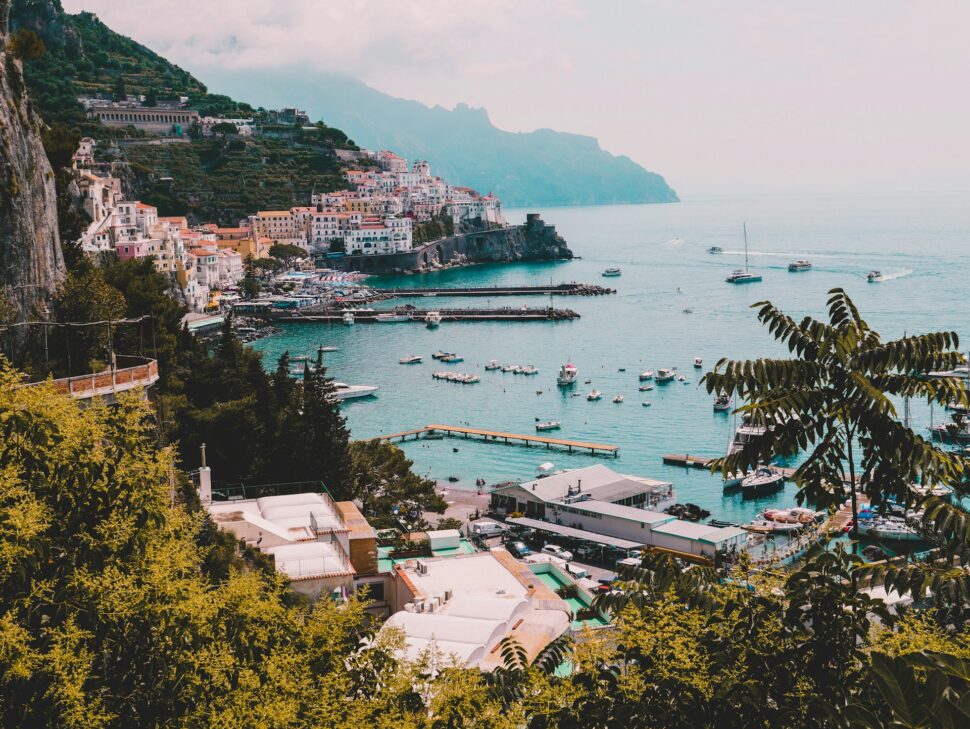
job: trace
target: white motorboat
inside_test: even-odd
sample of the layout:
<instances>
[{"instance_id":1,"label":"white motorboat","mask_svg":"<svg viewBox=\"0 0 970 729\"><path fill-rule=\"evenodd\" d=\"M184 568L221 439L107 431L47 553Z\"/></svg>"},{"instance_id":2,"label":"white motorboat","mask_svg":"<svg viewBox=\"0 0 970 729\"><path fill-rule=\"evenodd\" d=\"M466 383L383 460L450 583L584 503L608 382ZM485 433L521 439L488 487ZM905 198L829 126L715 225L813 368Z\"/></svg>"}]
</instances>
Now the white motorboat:
<instances>
[{"instance_id":1,"label":"white motorboat","mask_svg":"<svg viewBox=\"0 0 970 729\"><path fill-rule=\"evenodd\" d=\"M557 384L560 386L571 386L575 383L578 372L577 367L570 362L568 362L561 366L557 379Z\"/></svg>"},{"instance_id":2,"label":"white motorboat","mask_svg":"<svg viewBox=\"0 0 970 729\"><path fill-rule=\"evenodd\" d=\"M643 392L648 391L650 391L654 389L654 385L652 384L645 384L639 386L639 391Z\"/></svg>"},{"instance_id":3,"label":"white motorboat","mask_svg":"<svg viewBox=\"0 0 970 729\"><path fill-rule=\"evenodd\" d=\"M695 369L696 368L699 369L703 367L703 359L699 357L695 357L693 365Z\"/></svg>"},{"instance_id":4,"label":"white motorboat","mask_svg":"<svg viewBox=\"0 0 970 729\"><path fill-rule=\"evenodd\" d=\"M438 326L442 321L442 315L437 311L429 311L425 317L425 321L427 328L434 328Z\"/></svg>"},{"instance_id":5,"label":"white motorboat","mask_svg":"<svg viewBox=\"0 0 970 729\"><path fill-rule=\"evenodd\" d=\"M447 363L454 363L463 362L464 358L461 356L453 353L449 353L445 356L440 358L440 361Z\"/></svg>"},{"instance_id":6,"label":"white motorboat","mask_svg":"<svg viewBox=\"0 0 970 729\"><path fill-rule=\"evenodd\" d=\"M335 388L334 398L339 401L371 396L375 394L380 388L376 386L364 385L351 385L344 383L335 381L333 384Z\"/></svg>"},{"instance_id":7,"label":"white motorboat","mask_svg":"<svg viewBox=\"0 0 970 729\"><path fill-rule=\"evenodd\" d=\"M355 321L353 313L349 311L345 311L342 317L342 323L347 326L354 325Z\"/></svg>"},{"instance_id":8,"label":"white motorboat","mask_svg":"<svg viewBox=\"0 0 970 729\"><path fill-rule=\"evenodd\" d=\"M386 313L377 314L376 321L380 323L395 323L410 322L410 315L394 312L389 312Z\"/></svg>"},{"instance_id":9,"label":"white motorboat","mask_svg":"<svg viewBox=\"0 0 970 729\"><path fill-rule=\"evenodd\" d=\"M528 365L521 368L520 373L524 375L535 375L539 374L539 369L532 365Z\"/></svg>"},{"instance_id":10,"label":"white motorboat","mask_svg":"<svg viewBox=\"0 0 970 729\"><path fill-rule=\"evenodd\" d=\"M613 403L618 404L623 403L624 399L623 395L619 395L614 396L613 401Z\"/></svg>"},{"instance_id":11,"label":"white motorboat","mask_svg":"<svg viewBox=\"0 0 970 729\"><path fill-rule=\"evenodd\" d=\"M443 360L447 357L453 356L453 353L440 350L432 354L432 359Z\"/></svg>"},{"instance_id":12,"label":"white motorboat","mask_svg":"<svg viewBox=\"0 0 970 729\"><path fill-rule=\"evenodd\" d=\"M740 528L757 533L790 533L798 530L803 527L801 524L780 522L764 519L758 519L746 524L742 524Z\"/></svg>"},{"instance_id":13,"label":"white motorboat","mask_svg":"<svg viewBox=\"0 0 970 729\"><path fill-rule=\"evenodd\" d=\"M654 379L654 372L650 370L645 370L639 374L639 381L648 381Z\"/></svg>"},{"instance_id":14,"label":"white motorboat","mask_svg":"<svg viewBox=\"0 0 970 729\"><path fill-rule=\"evenodd\" d=\"M593 390L587 394L587 401L596 401L602 399L602 392L597 390Z\"/></svg>"},{"instance_id":15,"label":"white motorboat","mask_svg":"<svg viewBox=\"0 0 970 729\"><path fill-rule=\"evenodd\" d=\"M422 362L422 357L419 355L408 355L399 359L399 363L408 365L413 364L417 364Z\"/></svg>"},{"instance_id":16,"label":"white motorboat","mask_svg":"<svg viewBox=\"0 0 970 729\"><path fill-rule=\"evenodd\" d=\"M677 379L679 382L683 382L685 383L687 382L687 378L685 376L681 375L682 376L678 376Z\"/></svg>"},{"instance_id":17,"label":"white motorboat","mask_svg":"<svg viewBox=\"0 0 970 729\"><path fill-rule=\"evenodd\" d=\"M540 432L556 430L560 429L561 425L561 421L546 421L544 422L537 422L535 425L535 429Z\"/></svg>"},{"instance_id":18,"label":"white motorboat","mask_svg":"<svg viewBox=\"0 0 970 729\"><path fill-rule=\"evenodd\" d=\"M871 270L867 275L867 282L878 282L882 280L882 275L880 271L876 270Z\"/></svg>"},{"instance_id":19,"label":"white motorboat","mask_svg":"<svg viewBox=\"0 0 970 729\"><path fill-rule=\"evenodd\" d=\"M731 397L725 393L721 393L716 398L713 405L714 412L725 412L731 409Z\"/></svg>"},{"instance_id":20,"label":"white motorboat","mask_svg":"<svg viewBox=\"0 0 970 729\"><path fill-rule=\"evenodd\" d=\"M873 517L869 519L860 518L857 527L859 534L870 538L897 541L920 541L923 537L902 519L894 518Z\"/></svg>"},{"instance_id":21,"label":"white motorboat","mask_svg":"<svg viewBox=\"0 0 970 729\"><path fill-rule=\"evenodd\" d=\"M504 373L514 373L515 369L516 369L517 365L511 364L506 364L501 367L501 371Z\"/></svg>"},{"instance_id":22,"label":"white motorboat","mask_svg":"<svg viewBox=\"0 0 970 729\"><path fill-rule=\"evenodd\" d=\"M503 367L498 361L493 359L486 364L484 368L487 371L494 371L499 370Z\"/></svg>"},{"instance_id":23,"label":"white motorboat","mask_svg":"<svg viewBox=\"0 0 970 729\"><path fill-rule=\"evenodd\" d=\"M339 351L338 347L330 345L323 345L318 348L317 352L332 352Z\"/></svg>"},{"instance_id":24,"label":"white motorboat","mask_svg":"<svg viewBox=\"0 0 970 729\"><path fill-rule=\"evenodd\" d=\"M611 267L603 271L602 275L605 277L616 277L621 275L621 269L617 267Z\"/></svg>"},{"instance_id":25,"label":"white motorboat","mask_svg":"<svg viewBox=\"0 0 970 729\"><path fill-rule=\"evenodd\" d=\"M788 264L788 272L798 272L811 270L812 264L808 259L800 259Z\"/></svg>"},{"instance_id":26,"label":"white motorboat","mask_svg":"<svg viewBox=\"0 0 970 729\"><path fill-rule=\"evenodd\" d=\"M655 378L656 382L661 384L669 382L675 379L676 373L674 369L668 368L660 368L657 372Z\"/></svg>"}]
</instances>

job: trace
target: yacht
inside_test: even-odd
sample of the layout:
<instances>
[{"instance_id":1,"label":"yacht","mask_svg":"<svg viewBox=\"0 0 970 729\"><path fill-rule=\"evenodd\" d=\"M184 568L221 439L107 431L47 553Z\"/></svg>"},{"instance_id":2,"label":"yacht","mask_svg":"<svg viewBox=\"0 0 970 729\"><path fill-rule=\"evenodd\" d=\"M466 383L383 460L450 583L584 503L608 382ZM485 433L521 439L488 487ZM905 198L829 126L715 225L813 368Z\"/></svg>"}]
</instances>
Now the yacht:
<instances>
[{"instance_id":1,"label":"yacht","mask_svg":"<svg viewBox=\"0 0 970 729\"><path fill-rule=\"evenodd\" d=\"M647 370L640 373L639 378L640 381L646 381L654 379L654 371Z\"/></svg>"},{"instance_id":2,"label":"yacht","mask_svg":"<svg viewBox=\"0 0 970 729\"><path fill-rule=\"evenodd\" d=\"M880 271L876 270L871 270L867 275L867 282L880 282L882 279L882 275Z\"/></svg>"},{"instance_id":3,"label":"yacht","mask_svg":"<svg viewBox=\"0 0 970 729\"><path fill-rule=\"evenodd\" d=\"M593 390L587 394L587 401L596 401L602 399L602 392L597 390Z\"/></svg>"},{"instance_id":4,"label":"yacht","mask_svg":"<svg viewBox=\"0 0 970 729\"><path fill-rule=\"evenodd\" d=\"M675 379L676 375L675 370L668 368L660 368L657 372L655 378L657 383L666 383Z\"/></svg>"},{"instance_id":5,"label":"yacht","mask_svg":"<svg viewBox=\"0 0 970 729\"><path fill-rule=\"evenodd\" d=\"M788 272L798 272L811 270L812 264L808 259L800 259L788 264Z\"/></svg>"},{"instance_id":6,"label":"yacht","mask_svg":"<svg viewBox=\"0 0 970 729\"><path fill-rule=\"evenodd\" d=\"M923 537L902 519L873 516L864 519L861 513L858 524L858 534L875 539L898 541L920 541Z\"/></svg>"},{"instance_id":7,"label":"yacht","mask_svg":"<svg viewBox=\"0 0 970 729\"><path fill-rule=\"evenodd\" d=\"M429 311L425 317L425 321L427 328L434 328L438 326L442 321L442 315L437 311Z\"/></svg>"},{"instance_id":8,"label":"yacht","mask_svg":"<svg viewBox=\"0 0 970 729\"><path fill-rule=\"evenodd\" d=\"M342 323L347 326L354 325L355 321L353 313L349 311L345 311L342 317Z\"/></svg>"},{"instance_id":9,"label":"yacht","mask_svg":"<svg viewBox=\"0 0 970 729\"><path fill-rule=\"evenodd\" d=\"M339 401L364 397L371 396L378 392L379 387L367 385L351 385L336 381L332 383L335 387L334 398Z\"/></svg>"},{"instance_id":10,"label":"yacht","mask_svg":"<svg viewBox=\"0 0 970 729\"><path fill-rule=\"evenodd\" d=\"M621 269L617 267L612 267L607 269L601 274L605 277L616 277L621 275Z\"/></svg>"},{"instance_id":11,"label":"yacht","mask_svg":"<svg viewBox=\"0 0 970 729\"><path fill-rule=\"evenodd\" d=\"M735 269L730 276L726 277L726 282L734 284L753 283L762 281L761 275L751 274L748 269L748 249L746 231L746 223L743 228L744 232L745 258L745 265L744 269Z\"/></svg>"},{"instance_id":12,"label":"yacht","mask_svg":"<svg viewBox=\"0 0 970 729\"><path fill-rule=\"evenodd\" d=\"M712 246L707 249L708 254L719 254L723 253L723 248L718 246Z\"/></svg>"},{"instance_id":13,"label":"yacht","mask_svg":"<svg viewBox=\"0 0 970 729\"><path fill-rule=\"evenodd\" d=\"M394 312L389 312L385 313L377 314L376 321L380 323L398 323L410 321L410 315Z\"/></svg>"},{"instance_id":14,"label":"yacht","mask_svg":"<svg viewBox=\"0 0 970 729\"><path fill-rule=\"evenodd\" d=\"M775 493L783 488L784 476L782 472L764 466L759 468L754 472L744 477L741 481L741 490L743 498L754 498Z\"/></svg>"},{"instance_id":15,"label":"yacht","mask_svg":"<svg viewBox=\"0 0 970 729\"><path fill-rule=\"evenodd\" d=\"M493 359L486 364L484 368L487 371L492 371L501 370L502 366L498 361Z\"/></svg>"},{"instance_id":16,"label":"yacht","mask_svg":"<svg viewBox=\"0 0 970 729\"><path fill-rule=\"evenodd\" d=\"M726 393L721 392L716 398L713 405L713 410L716 412L726 412L731 409L731 397Z\"/></svg>"},{"instance_id":17,"label":"yacht","mask_svg":"<svg viewBox=\"0 0 970 729\"><path fill-rule=\"evenodd\" d=\"M546 421L544 422L537 422L535 425L535 429L540 432L556 430L560 429L561 425L561 421Z\"/></svg>"},{"instance_id":18,"label":"yacht","mask_svg":"<svg viewBox=\"0 0 970 729\"><path fill-rule=\"evenodd\" d=\"M400 358L399 361L400 364L417 364L422 362L422 357L419 355L407 355L407 356Z\"/></svg>"},{"instance_id":19,"label":"yacht","mask_svg":"<svg viewBox=\"0 0 970 729\"><path fill-rule=\"evenodd\" d=\"M578 372L577 367L570 362L568 362L561 366L557 379L557 384L560 386L571 386L575 383Z\"/></svg>"},{"instance_id":20,"label":"yacht","mask_svg":"<svg viewBox=\"0 0 970 729\"><path fill-rule=\"evenodd\" d=\"M699 357L695 357L693 365L695 369L696 368L699 369L703 367L703 359Z\"/></svg>"}]
</instances>

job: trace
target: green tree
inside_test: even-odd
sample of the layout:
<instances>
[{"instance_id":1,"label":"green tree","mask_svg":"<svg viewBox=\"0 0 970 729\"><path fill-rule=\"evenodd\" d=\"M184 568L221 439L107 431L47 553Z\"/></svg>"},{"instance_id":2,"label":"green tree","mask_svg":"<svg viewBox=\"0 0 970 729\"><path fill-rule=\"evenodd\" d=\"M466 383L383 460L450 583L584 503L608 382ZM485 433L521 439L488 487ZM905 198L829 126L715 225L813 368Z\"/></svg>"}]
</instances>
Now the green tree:
<instances>
[{"instance_id":1,"label":"green tree","mask_svg":"<svg viewBox=\"0 0 970 729\"><path fill-rule=\"evenodd\" d=\"M294 261L307 258L309 255L306 250L296 245L275 243L271 247L269 253L270 256L281 261L288 265L292 265Z\"/></svg>"},{"instance_id":2,"label":"green tree","mask_svg":"<svg viewBox=\"0 0 970 729\"><path fill-rule=\"evenodd\" d=\"M922 399L930 403L967 402L961 378L931 378L924 373L952 368L962 361L955 332L928 333L886 342L865 322L849 296L839 288L829 292L827 323L808 316L798 323L768 302L755 303L759 321L796 356L792 359L722 360L702 379L709 393L725 392L743 403L738 412L767 428L765 435L746 444L741 451L715 462L712 467L726 473L744 471L775 456L792 457L802 450L811 450L792 478L799 487L799 499L824 506L841 504L845 483L857 485L850 489L853 518L857 513L857 489L867 495L875 506L890 496L906 504L914 501L911 485L920 480L929 483L950 483L959 479L964 468L957 457L938 449L898 421L892 397Z\"/></svg>"},{"instance_id":3,"label":"green tree","mask_svg":"<svg viewBox=\"0 0 970 729\"><path fill-rule=\"evenodd\" d=\"M158 103L157 91L154 87L150 87L146 94L144 102L144 106L149 107L156 107Z\"/></svg>"},{"instance_id":4,"label":"green tree","mask_svg":"<svg viewBox=\"0 0 970 729\"><path fill-rule=\"evenodd\" d=\"M413 462L407 458L401 449L391 444L377 440L357 441L350 444L351 477L353 498L360 501L364 514L378 527L393 526L394 509L403 505L413 505L423 512L432 511L443 514L447 504L436 491L434 481L423 478L413 472Z\"/></svg>"},{"instance_id":5,"label":"green tree","mask_svg":"<svg viewBox=\"0 0 970 729\"><path fill-rule=\"evenodd\" d=\"M261 289L261 285L257 273L256 259L250 254L246 258L244 262L244 277L241 282L240 287L243 294L246 298L253 298L258 295Z\"/></svg>"},{"instance_id":6,"label":"green tree","mask_svg":"<svg viewBox=\"0 0 970 729\"><path fill-rule=\"evenodd\" d=\"M25 28L21 28L14 32L8 42L8 48L13 55L18 58L25 61L37 60L46 54L46 47L42 40L34 31Z\"/></svg>"},{"instance_id":7,"label":"green tree","mask_svg":"<svg viewBox=\"0 0 970 729\"><path fill-rule=\"evenodd\" d=\"M113 101L123 101L127 99L127 90L123 74L119 74L114 83L112 89L112 97Z\"/></svg>"},{"instance_id":8,"label":"green tree","mask_svg":"<svg viewBox=\"0 0 970 729\"><path fill-rule=\"evenodd\" d=\"M52 302L52 320L63 324L51 337L51 352L60 363L58 369L72 375L100 371L110 364L113 351L113 339L116 325L110 323L125 317L125 297L107 282L101 270L88 263L77 271L70 273L55 295Z\"/></svg>"}]
</instances>

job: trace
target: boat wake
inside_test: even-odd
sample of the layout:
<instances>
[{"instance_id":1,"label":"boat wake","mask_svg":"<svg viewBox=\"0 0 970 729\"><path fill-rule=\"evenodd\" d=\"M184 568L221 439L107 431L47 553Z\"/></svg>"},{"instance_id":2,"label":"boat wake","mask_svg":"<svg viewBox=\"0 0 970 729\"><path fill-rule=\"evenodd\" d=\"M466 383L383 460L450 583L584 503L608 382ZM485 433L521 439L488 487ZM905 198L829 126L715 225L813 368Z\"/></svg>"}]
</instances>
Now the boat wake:
<instances>
[{"instance_id":1,"label":"boat wake","mask_svg":"<svg viewBox=\"0 0 970 729\"><path fill-rule=\"evenodd\" d=\"M675 247L683 245L687 242L684 238L676 237L666 242L664 245L670 247Z\"/></svg>"},{"instance_id":2,"label":"boat wake","mask_svg":"<svg viewBox=\"0 0 970 729\"><path fill-rule=\"evenodd\" d=\"M901 278L909 275L913 273L913 269L904 269L897 272L890 273L886 273L882 274L879 280L883 282L889 281Z\"/></svg>"}]
</instances>

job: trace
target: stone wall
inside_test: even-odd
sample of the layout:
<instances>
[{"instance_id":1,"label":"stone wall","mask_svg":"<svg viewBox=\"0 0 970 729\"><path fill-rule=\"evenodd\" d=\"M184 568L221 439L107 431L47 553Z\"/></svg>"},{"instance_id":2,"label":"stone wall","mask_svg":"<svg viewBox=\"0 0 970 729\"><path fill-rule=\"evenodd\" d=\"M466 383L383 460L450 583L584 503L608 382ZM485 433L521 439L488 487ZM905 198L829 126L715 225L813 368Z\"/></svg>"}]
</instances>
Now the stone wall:
<instances>
[{"instance_id":1,"label":"stone wall","mask_svg":"<svg viewBox=\"0 0 970 729\"><path fill-rule=\"evenodd\" d=\"M406 253L375 255L354 255L330 259L329 263L340 270L380 274L430 271L449 266L470 263L557 260L571 259L573 255L564 239L556 233L555 227L542 221L538 214L530 213L523 225L456 235L421 245Z\"/></svg>"}]
</instances>

